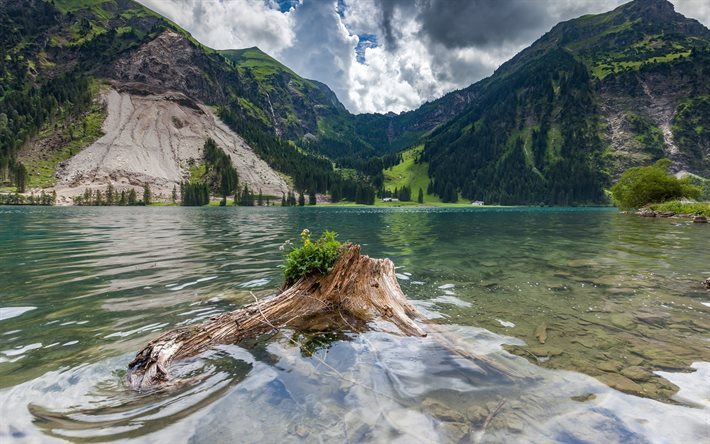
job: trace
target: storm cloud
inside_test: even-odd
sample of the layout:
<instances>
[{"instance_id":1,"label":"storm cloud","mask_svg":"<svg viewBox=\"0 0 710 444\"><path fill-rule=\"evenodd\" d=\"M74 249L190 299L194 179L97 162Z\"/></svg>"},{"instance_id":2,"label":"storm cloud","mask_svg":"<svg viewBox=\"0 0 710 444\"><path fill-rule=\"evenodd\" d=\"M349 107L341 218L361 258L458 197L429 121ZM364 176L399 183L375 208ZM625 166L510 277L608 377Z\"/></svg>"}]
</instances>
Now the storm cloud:
<instances>
[{"instance_id":1,"label":"storm cloud","mask_svg":"<svg viewBox=\"0 0 710 444\"><path fill-rule=\"evenodd\" d=\"M464 87L489 75L501 64L537 39L558 22L587 14L608 11L622 4L624 0L138 0L184 27L203 43L217 49L257 46L274 56L303 76L324 82L333 89L343 103L353 112L398 112L412 109L447 92ZM710 21L710 3L705 0L674 0L676 10L707 25Z\"/></svg>"}]
</instances>

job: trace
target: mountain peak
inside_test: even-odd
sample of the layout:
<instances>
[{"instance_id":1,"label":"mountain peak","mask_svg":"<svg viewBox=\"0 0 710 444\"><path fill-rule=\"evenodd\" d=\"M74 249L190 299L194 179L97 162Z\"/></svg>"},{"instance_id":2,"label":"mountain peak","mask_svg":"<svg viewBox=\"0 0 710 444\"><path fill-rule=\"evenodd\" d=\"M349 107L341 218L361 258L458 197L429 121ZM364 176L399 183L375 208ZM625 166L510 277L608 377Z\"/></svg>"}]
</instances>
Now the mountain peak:
<instances>
[{"instance_id":1,"label":"mountain peak","mask_svg":"<svg viewBox=\"0 0 710 444\"><path fill-rule=\"evenodd\" d=\"M621 7L626 14L634 18L640 18L656 22L666 22L685 17L675 11L674 5L667 0L635 0L622 6Z\"/></svg>"},{"instance_id":2,"label":"mountain peak","mask_svg":"<svg viewBox=\"0 0 710 444\"><path fill-rule=\"evenodd\" d=\"M708 29L695 19L689 18L675 11L674 5L669 0L634 0L629 3L623 5L608 14L620 12L623 16L632 21L637 20L642 23L659 26L665 31L675 32L695 36L702 36L707 37L708 33Z\"/></svg>"}]
</instances>

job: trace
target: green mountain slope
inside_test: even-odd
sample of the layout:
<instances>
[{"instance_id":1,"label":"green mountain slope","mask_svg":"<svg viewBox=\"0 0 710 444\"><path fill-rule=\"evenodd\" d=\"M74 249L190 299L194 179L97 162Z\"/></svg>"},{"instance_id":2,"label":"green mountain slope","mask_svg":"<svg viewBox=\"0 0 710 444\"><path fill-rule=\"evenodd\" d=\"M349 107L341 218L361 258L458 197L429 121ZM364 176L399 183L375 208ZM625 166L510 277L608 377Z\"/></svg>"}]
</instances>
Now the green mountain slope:
<instances>
[{"instance_id":1,"label":"green mountain slope","mask_svg":"<svg viewBox=\"0 0 710 444\"><path fill-rule=\"evenodd\" d=\"M20 161L35 162L37 158L61 161L67 152L65 148L74 123L83 120L90 111L96 98L96 85L107 84L112 88L135 96L167 94L184 107L199 109L200 103L213 107L229 126L248 141L254 151L271 166L289 176L295 189L325 192L337 188L343 196L354 199L358 188L368 187L364 180L340 176L331 161L294 143L302 140L310 132L318 132L319 117L347 112L325 85L303 79L257 49L218 52L199 44L186 32L171 22L130 0L30 0L19 3L13 0L0 0L0 167L0 181L6 185L29 181L23 175L27 169ZM168 94L175 92L183 94L189 99L183 100ZM27 150L34 155L22 157ZM35 140L40 133L43 139Z\"/></svg>"},{"instance_id":2,"label":"green mountain slope","mask_svg":"<svg viewBox=\"0 0 710 444\"><path fill-rule=\"evenodd\" d=\"M710 173L710 148L707 143L707 114L702 114L710 85L710 31L699 23L676 13L666 0L636 0L605 14L584 17L559 24L534 44L500 67L493 76L474 85L476 100L457 116L437 129L426 141L423 159L429 162L435 192L442 197L451 187L467 198L506 204L559 204L604 202L603 189L615 175L628 166L652 162L661 157L671 157L676 170L686 169L702 175Z\"/></svg>"},{"instance_id":3,"label":"green mountain slope","mask_svg":"<svg viewBox=\"0 0 710 444\"><path fill-rule=\"evenodd\" d=\"M492 76L404 114L350 114L327 86L302 77L257 48L216 51L199 44L183 29L131 0L0 1L0 186L26 181L26 163L43 175L42 184L49 184L53 168L98 136L96 121L101 115L95 100L103 85L135 95L164 95L189 108L207 105L233 130L246 139L256 154L277 170L291 177L295 189L327 192L353 199L394 180L382 172L398 162L400 151L424 144L415 173L420 177L428 165L428 179L417 178L417 183L426 183L444 201L462 197L502 204L561 204L605 202L604 189L624 168L670 157L673 169L710 177L710 31L696 21L681 16L666 0L635 0L612 11L563 22L499 68ZM169 96L173 91L185 95L187 99Z\"/></svg>"}]
</instances>

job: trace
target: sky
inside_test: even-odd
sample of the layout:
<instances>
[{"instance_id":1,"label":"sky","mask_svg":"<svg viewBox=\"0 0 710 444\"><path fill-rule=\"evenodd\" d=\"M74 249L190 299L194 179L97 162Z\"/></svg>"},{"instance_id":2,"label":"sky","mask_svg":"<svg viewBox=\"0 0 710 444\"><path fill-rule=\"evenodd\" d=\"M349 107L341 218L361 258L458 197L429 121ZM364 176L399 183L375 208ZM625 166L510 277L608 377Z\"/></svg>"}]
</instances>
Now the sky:
<instances>
[{"instance_id":1,"label":"sky","mask_svg":"<svg viewBox=\"0 0 710 444\"><path fill-rule=\"evenodd\" d=\"M497 67L529 45L559 22L586 14L604 12L626 2L622 0L137 0L143 4L167 17L186 29L200 42L215 49L231 49L257 46L304 77L321 81L328 85L351 112L400 112L413 109L448 92L465 87L492 74ZM710 26L710 0L671 0L678 12L698 20L706 26Z\"/></svg>"}]
</instances>

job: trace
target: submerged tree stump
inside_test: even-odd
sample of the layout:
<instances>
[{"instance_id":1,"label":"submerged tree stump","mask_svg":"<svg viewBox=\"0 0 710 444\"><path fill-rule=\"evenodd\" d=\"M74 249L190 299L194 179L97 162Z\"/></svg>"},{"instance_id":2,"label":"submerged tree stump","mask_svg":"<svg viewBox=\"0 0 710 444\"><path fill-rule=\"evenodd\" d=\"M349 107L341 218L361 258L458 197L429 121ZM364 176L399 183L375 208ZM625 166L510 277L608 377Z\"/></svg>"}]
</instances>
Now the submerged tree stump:
<instances>
[{"instance_id":1,"label":"submerged tree stump","mask_svg":"<svg viewBox=\"0 0 710 444\"><path fill-rule=\"evenodd\" d=\"M394 264L388 259L373 259L360 253L360 245L346 245L331 271L326 275L314 275L303 278L276 295L245 306L237 310L223 314L199 326L186 326L168 332L151 342L129 363L127 376L130 386L136 390L149 389L168 381L170 366L173 361L196 355L214 345L239 342L244 339L285 327L300 329L318 329L324 325L340 324L346 326L367 324L374 320L381 319L391 322L403 333L410 336L426 336L426 332L415 323L413 319L423 319L421 313L408 302L400 287L395 274Z\"/></svg>"}]
</instances>

